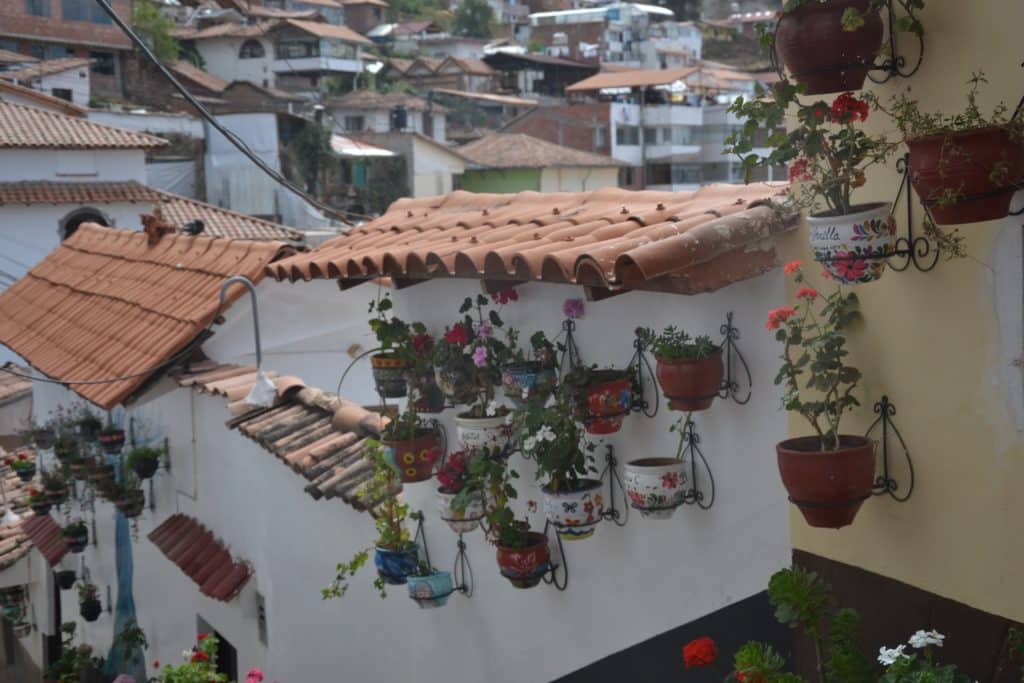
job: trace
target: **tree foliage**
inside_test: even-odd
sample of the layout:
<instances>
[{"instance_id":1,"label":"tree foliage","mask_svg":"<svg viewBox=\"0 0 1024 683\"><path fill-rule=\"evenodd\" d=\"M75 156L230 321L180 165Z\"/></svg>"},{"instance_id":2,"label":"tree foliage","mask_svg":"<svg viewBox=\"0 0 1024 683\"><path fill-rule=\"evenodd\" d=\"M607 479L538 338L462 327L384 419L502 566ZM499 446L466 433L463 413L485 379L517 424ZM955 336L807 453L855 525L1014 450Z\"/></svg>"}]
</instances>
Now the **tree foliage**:
<instances>
[{"instance_id":1,"label":"tree foliage","mask_svg":"<svg viewBox=\"0 0 1024 683\"><path fill-rule=\"evenodd\" d=\"M140 0L135 3L132 22L135 30L141 34L160 61L173 61L178 59L180 47L178 42L170 32L175 28L175 23L161 12L159 6L150 0Z\"/></svg>"},{"instance_id":2,"label":"tree foliage","mask_svg":"<svg viewBox=\"0 0 1024 683\"><path fill-rule=\"evenodd\" d=\"M491 22L495 19L493 10L486 0L464 0L455 13L453 31L455 35L479 38L492 38Z\"/></svg>"}]
</instances>

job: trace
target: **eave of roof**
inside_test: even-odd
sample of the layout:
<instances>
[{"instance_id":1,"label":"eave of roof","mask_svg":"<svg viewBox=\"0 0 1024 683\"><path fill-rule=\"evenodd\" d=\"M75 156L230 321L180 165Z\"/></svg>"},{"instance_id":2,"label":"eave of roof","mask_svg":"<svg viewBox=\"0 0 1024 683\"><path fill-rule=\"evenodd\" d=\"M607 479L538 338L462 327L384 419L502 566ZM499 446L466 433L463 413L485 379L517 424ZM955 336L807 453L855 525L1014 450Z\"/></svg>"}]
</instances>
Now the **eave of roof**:
<instances>
[{"instance_id":1,"label":"eave of roof","mask_svg":"<svg viewBox=\"0 0 1024 683\"><path fill-rule=\"evenodd\" d=\"M57 110L61 113L71 116L84 117L88 110L71 102L55 97L29 87L21 85L0 79L0 99L2 99L2 93L7 93L37 102L41 107Z\"/></svg>"},{"instance_id":2,"label":"eave of roof","mask_svg":"<svg viewBox=\"0 0 1024 683\"><path fill-rule=\"evenodd\" d=\"M154 149L166 146L168 141L151 135L96 123L80 117L70 116L46 109L0 100L0 148L47 149Z\"/></svg>"}]
</instances>

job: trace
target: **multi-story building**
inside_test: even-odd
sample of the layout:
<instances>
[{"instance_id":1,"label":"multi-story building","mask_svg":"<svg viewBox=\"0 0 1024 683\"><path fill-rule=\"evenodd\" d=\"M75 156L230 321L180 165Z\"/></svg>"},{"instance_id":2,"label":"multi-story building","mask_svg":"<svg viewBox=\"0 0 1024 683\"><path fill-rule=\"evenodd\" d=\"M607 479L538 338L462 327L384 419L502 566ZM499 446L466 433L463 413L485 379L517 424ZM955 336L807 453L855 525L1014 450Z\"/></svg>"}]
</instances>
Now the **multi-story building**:
<instances>
[{"instance_id":1,"label":"multi-story building","mask_svg":"<svg viewBox=\"0 0 1024 683\"><path fill-rule=\"evenodd\" d=\"M326 104L332 126L339 133L354 135L369 133L409 132L418 133L441 143L446 143L446 119L447 109L431 101L401 92L394 92L383 94L370 91L354 91L341 96L328 99Z\"/></svg>"},{"instance_id":2,"label":"multi-story building","mask_svg":"<svg viewBox=\"0 0 1024 683\"><path fill-rule=\"evenodd\" d=\"M70 57L34 62L15 69L0 70L0 79L37 90L83 107L89 106L91 95L91 85L89 75L90 60L81 58Z\"/></svg>"},{"instance_id":3,"label":"multi-story building","mask_svg":"<svg viewBox=\"0 0 1024 683\"><path fill-rule=\"evenodd\" d=\"M113 22L100 6L92 0L0 0L0 49L26 54L41 60L52 60L72 57L90 60L88 71L91 95L101 97L120 97L122 89L122 72L124 56L131 50L131 41ZM111 5L121 17L131 17L133 4L128 0L112 0Z\"/></svg>"}]
</instances>

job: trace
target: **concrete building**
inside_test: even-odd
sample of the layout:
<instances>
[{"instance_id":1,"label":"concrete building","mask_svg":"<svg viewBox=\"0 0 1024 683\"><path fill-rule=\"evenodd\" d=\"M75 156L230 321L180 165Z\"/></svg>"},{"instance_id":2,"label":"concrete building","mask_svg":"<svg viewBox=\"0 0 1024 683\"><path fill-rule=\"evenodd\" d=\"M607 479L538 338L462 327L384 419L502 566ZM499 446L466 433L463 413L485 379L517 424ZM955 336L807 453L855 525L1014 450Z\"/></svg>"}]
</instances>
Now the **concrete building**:
<instances>
[{"instance_id":1,"label":"concrete building","mask_svg":"<svg viewBox=\"0 0 1024 683\"><path fill-rule=\"evenodd\" d=\"M19 68L0 71L0 79L36 90L83 107L89 107L91 98L90 63L89 59L69 58L40 61Z\"/></svg>"},{"instance_id":2,"label":"concrete building","mask_svg":"<svg viewBox=\"0 0 1024 683\"><path fill-rule=\"evenodd\" d=\"M363 133L413 132L421 134L443 144L447 141L446 128L446 108L429 100L400 92L379 93L372 91L354 91L341 96L328 98L325 105L330 115L330 122L336 131L343 134L357 135Z\"/></svg>"}]
</instances>

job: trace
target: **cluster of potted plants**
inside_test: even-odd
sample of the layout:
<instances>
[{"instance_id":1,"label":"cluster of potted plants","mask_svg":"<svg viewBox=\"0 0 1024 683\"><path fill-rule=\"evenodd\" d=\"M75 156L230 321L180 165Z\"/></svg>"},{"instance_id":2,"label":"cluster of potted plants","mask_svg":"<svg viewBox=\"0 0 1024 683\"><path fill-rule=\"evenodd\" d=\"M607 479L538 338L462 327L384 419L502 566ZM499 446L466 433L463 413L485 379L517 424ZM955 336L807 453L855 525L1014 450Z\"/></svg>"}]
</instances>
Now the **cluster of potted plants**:
<instances>
[{"instance_id":1,"label":"cluster of potted plants","mask_svg":"<svg viewBox=\"0 0 1024 683\"><path fill-rule=\"evenodd\" d=\"M73 621L61 624L61 640L60 657L54 661L44 670L43 683L93 683L104 680L102 672L104 664L104 659L93 654L93 648L89 645L84 643L76 645L75 640L76 625Z\"/></svg>"}]
</instances>

